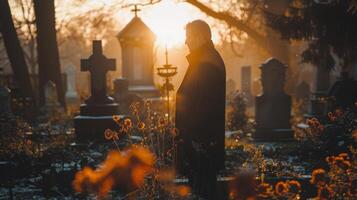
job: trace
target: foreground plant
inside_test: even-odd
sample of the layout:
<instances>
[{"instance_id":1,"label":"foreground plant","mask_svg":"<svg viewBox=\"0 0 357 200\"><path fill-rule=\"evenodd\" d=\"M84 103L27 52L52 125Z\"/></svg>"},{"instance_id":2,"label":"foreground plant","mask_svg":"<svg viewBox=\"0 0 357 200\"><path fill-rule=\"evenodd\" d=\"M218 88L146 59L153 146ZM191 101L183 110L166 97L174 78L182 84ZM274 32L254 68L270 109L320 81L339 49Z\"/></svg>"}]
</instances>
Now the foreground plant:
<instances>
[{"instance_id":1,"label":"foreground plant","mask_svg":"<svg viewBox=\"0 0 357 200\"><path fill-rule=\"evenodd\" d=\"M115 186L119 187L122 192L129 192L143 186L145 177L153 171L154 161L154 156L148 149L133 146L133 147L123 152L115 151L111 151L100 167L94 170L88 167L85 167L80 171L76 173L75 178L73 182L73 186L76 192L88 194L89 193L93 193L97 195L99 199L105 197Z\"/></svg>"}]
</instances>

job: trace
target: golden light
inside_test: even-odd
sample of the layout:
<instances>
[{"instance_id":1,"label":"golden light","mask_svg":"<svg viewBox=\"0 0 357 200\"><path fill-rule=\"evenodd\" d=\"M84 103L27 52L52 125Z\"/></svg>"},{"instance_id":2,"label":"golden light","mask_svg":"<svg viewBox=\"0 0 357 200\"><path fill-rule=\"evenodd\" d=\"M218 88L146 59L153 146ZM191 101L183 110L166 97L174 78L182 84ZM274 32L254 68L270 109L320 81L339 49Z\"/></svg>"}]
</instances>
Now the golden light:
<instances>
[{"instance_id":1,"label":"golden light","mask_svg":"<svg viewBox=\"0 0 357 200\"><path fill-rule=\"evenodd\" d=\"M185 37L185 25L189 22L195 19L202 17L202 14L198 12L191 6L185 3L178 3L174 1L163 1L159 3L151 6L142 7L142 12L138 14L142 19L152 30L156 34L157 38L156 44L162 47L166 45L170 48L177 46L184 45Z\"/></svg>"}]
</instances>

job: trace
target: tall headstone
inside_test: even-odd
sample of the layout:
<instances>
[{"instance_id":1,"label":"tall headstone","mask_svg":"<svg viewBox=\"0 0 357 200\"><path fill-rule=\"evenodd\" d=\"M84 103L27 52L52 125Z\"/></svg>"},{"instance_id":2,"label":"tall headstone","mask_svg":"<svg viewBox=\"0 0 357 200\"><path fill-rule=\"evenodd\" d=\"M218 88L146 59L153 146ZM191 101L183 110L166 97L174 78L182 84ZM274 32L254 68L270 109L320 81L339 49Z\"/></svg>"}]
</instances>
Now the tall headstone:
<instances>
[{"instance_id":1,"label":"tall headstone","mask_svg":"<svg viewBox=\"0 0 357 200\"><path fill-rule=\"evenodd\" d=\"M122 70L123 78L127 79L129 83L129 91L137 94L143 98L149 98L154 99L160 97L160 91L155 87L153 79L154 54L153 52L154 42L156 37L152 31L148 27L137 15L138 9L135 9L135 16L122 30L117 36L121 46L122 50Z\"/></svg>"},{"instance_id":2,"label":"tall headstone","mask_svg":"<svg viewBox=\"0 0 357 200\"><path fill-rule=\"evenodd\" d=\"M78 98L78 94L76 90L76 71L74 66L73 65L69 65L65 70L65 71L67 75L67 84L66 99L70 102L76 101Z\"/></svg>"},{"instance_id":3,"label":"tall headstone","mask_svg":"<svg viewBox=\"0 0 357 200\"><path fill-rule=\"evenodd\" d=\"M44 88L45 104L45 106L59 106L58 98L57 97L57 93L56 84L54 82L50 81L49 81L45 84Z\"/></svg>"},{"instance_id":4,"label":"tall headstone","mask_svg":"<svg viewBox=\"0 0 357 200\"><path fill-rule=\"evenodd\" d=\"M57 89L55 83L51 81L47 81L44 85L44 105L41 106L39 116L38 114L37 120L41 123L48 123L51 118L57 116L61 115L64 113L64 109L60 104L58 101Z\"/></svg>"},{"instance_id":5,"label":"tall headstone","mask_svg":"<svg viewBox=\"0 0 357 200\"><path fill-rule=\"evenodd\" d=\"M310 103L309 107L308 112L305 116L306 118L310 118L314 117L319 119L323 118L327 115L329 104L325 101L322 99L326 99L330 86L330 75L331 69L333 66L330 62L330 64L326 61L324 65L319 65L316 67L315 80L315 86L314 90L311 95L310 99Z\"/></svg>"},{"instance_id":6,"label":"tall headstone","mask_svg":"<svg viewBox=\"0 0 357 200\"><path fill-rule=\"evenodd\" d=\"M74 122L75 132L79 141L90 140L104 140L104 131L107 129L117 129L115 122L112 120L112 116L118 114L117 110L118 104L114 103L113 98L107 96L106 85L106 75L107 71L114 70L116 69L115 63L115 59L108 59L103 54L101 40L93 40L93 54L87 59L81 59L81 71L90 71L90 77L91 95L80 107L80 115L74 118Z\"/></svg>"},{"instance_id":7,"label":"tall headstone","mask_svg":"<svg viewBox=\"0 0 357 200\"><path fill-rule=\"evenodd\" d=\"M261 81L263 89L263 94L256 97L256 107L255 111L256 123L256 131L253 137L256 141L278 141L293 140L293 135L290 124L291 110L291 97L285 93L284 89L286 73L286 69L287 67L278 60L274 58L270 58L264 63L260 66L261 72Z\"/></svg>"},{"instance_id":8,"label":"tall headstone","mask_svg":"<svg viewBox=\"0 0 357 200\"><path fill-rule=\"evenodd\" d=\"M251 88L251 66L242 66L241 71L241 91L242 91L244 95L247 100L247 105L252 105L253 95L252 97Z\"/></svg>"}]
</instances>

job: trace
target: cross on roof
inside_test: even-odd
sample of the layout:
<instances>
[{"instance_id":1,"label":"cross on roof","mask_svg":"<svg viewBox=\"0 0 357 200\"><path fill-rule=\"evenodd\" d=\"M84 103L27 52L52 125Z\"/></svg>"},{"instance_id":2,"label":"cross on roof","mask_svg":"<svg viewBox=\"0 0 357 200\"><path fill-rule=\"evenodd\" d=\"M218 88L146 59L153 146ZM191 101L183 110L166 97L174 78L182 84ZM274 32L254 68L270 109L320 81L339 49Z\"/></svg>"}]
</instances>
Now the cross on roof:
<instances>
[{"instance_id":1,"label":"cross on roof","mask_svg":"<svg viewBox=\"0 0 357 200\"><path fill-rule=\"evenodd\" d=\"M135 17L137 17L137 12L138 12L142 10L138 9L138 5L134 5L134 9L131 10L133 13L134 11Z\"/></svg>"},{"instance_id":2,"label":"cross on roof","mask_svg":"<svg viewBox=\"0 0 357 200\"><path fill-rule=\"evenodd\" d=\"M106 91L106 75L107 71L115 71L116 67L115 59L109 59L104 56L102 48L101 40L93 40L93 52L91 56L87 59L81 59L81 71L89 71L91 79L91 97L87 101L87 103L102 103L107 100Z\"/></svg>"}]
</instances>

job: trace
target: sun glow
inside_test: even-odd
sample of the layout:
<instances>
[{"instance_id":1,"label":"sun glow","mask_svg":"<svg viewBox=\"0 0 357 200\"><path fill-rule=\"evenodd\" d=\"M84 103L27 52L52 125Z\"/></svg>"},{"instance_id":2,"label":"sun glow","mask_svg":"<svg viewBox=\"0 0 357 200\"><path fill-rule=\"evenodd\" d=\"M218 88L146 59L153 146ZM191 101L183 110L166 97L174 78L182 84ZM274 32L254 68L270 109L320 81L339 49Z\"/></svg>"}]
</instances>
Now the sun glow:
<instances>
[{"instance_id":1,"label":"sun glow","mask_svg":"<svg viewBox=\"0 0 357 200\"><path fill-rule=\"evenodd\" d=\"M195 19L202 17L202 14L193 9L191 6L185 3L179 3L172 1L163 1L147 8L145 7L141 8L143 12L138 14L146 24L150 27L157 37L156 44L162 47L166 45L170 48L176 46L184 45L185 37L185 25L189 22Z\"/></svg>"}]
</instances>

